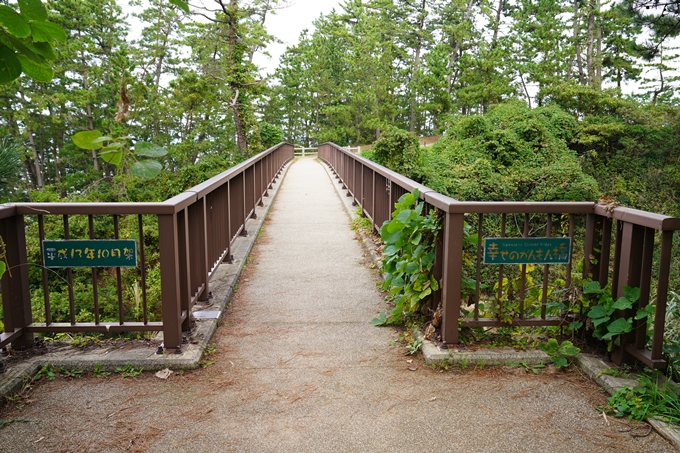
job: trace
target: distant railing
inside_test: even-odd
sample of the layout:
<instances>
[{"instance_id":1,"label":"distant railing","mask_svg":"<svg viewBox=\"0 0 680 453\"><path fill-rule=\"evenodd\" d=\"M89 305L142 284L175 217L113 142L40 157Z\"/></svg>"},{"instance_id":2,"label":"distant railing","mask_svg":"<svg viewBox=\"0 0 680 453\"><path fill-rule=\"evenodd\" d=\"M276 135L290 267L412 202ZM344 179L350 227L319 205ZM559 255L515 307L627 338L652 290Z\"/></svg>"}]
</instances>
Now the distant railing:
<instances>
[{"instance_id":1,"label":"distant railing","mask_svg":"<svg viewBox=\"0 0 680 453\"><path fill-rule=\"evenodd\" d=\"M205 301L209 296L209 280L220 264L231 257L231 246L237 235L246 235L246 221L255 216L255 208L266 196L287 162L294 158L293 145L281 143L162 203L21 203L5 205L0 210L0 234L6 245L6 259L9 269L2 278L2 293L4 333L0 335L0 348L11 343L13 348L30 347L35 332L106 332L163 331L165 349L180 350L183 332L191 328L191 307L198 301ZM130 320L132 313L126 313L123 298L134 289L122 287L121 268L89 268L92 282L91 293L93 322L79 322L74 300L82 294L74 294L73 269L69 268L56 275L54 271L42 267L39 281L29 280L29 266L40 268L44 257L40 251L40 263L27 261L26 228L37 224L38 240L89 239L119 239L122 221L136 223L137 237L126 238L137 240L139 259L137 269L140 284L133 294L140 306L135 320ZM117 321L103 322L99 305L103 289L98 281L106 276L116 279ZM149 321L147 285L150 271L160 267L160 292L162 321ZM159 256L149 257L144 228L157 228ZM41 313L45 321L35 322L30 293L37 288L42 290ZM56 322L52 298L68 298L66 321ZM113 232L104 236L96 235L102 216L112 218ZM63 280L67 282L68 295L57 294L50 283ZM60 216L56 228L51 216ZM78 237L74 232L73 223L78 223ZM51 228L46 233L46 224Z\"/></svg>"},{"instance_id":2,"label":"distant railing","mask_svg":"<svg viewBox=\"0 0 680 453\"><path fill-rule=\"evenodd\" d=\"M646 325L644 319L634 321L633 331L622 337L622 344L613 354L613 360L618 364L636 359L653 368L664 368L666 364L662 357L663 340L673 235L680 227L680 219L621 207L599 205L593 202L462 202L438 193L399 174L333 144L326 143L319 146L319 157L327 163L366 217L370 219L376 231L390 217L395 202L404 194L418 188L428 210L433 207L441 214L443 226L436 247L435 274L441 285L432 302L435 310L441 300L442 314L441 334L444 347L459 344L459 327L542 326L563 325L568 320L562 307L552 299L578 304L572 284L572 261L582 259L582 278L600 281L602 288L611 283L614 300L623 295L623 286L639 287L641 296L636 308L642 309L650 303L651 294L656 294L651 351L646 350ZM527 265L485 265L482 261L482 239L486 237L568 237L572 239L573 256L565 265L544 265L541 285L534 285ZM477 250L469 251L464 242L464 231L471 226L477 236ZM558 297L548 297L554 285L550 281L560 280ZM484 276L494 281L492 287L480 287ZM510 314L504 300L517 301ZM617 316L635 317L635 310L629 310Z\"/></svg>"},{"instance_id":3,"label":"distant railing","mask_svg":"<svg viewBox=\"0 0 680 453\"><path fill-rule=\"evenodd\" d=\"M315 154L317 153L318 147L298 147L294 148L295 152L295 156L298 156L305 157L306 155Z\"/></svg>"}]
</instances>

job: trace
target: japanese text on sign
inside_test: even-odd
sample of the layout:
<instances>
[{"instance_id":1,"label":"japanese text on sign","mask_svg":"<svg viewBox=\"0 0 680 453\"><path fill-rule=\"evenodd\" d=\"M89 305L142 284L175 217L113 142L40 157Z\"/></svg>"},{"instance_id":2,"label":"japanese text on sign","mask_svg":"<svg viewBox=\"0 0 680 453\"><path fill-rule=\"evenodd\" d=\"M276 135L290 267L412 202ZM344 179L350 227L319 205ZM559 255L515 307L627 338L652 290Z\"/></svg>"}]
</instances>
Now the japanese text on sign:
<instances>
[{"instance_id":1,"label":"japanese text on sign","mask_svg":"<svg viewBox=\"0 0 680 453\"><path fill-rule=\"evenodd\" d=\"M484 264L566 264L570 262L571 250L571 238L484 238Z\"/></svg>"},{"instance_id":2,"label":"japanese text on sign","mask_svg":"<svg viewBox=\"0 0 680 453\"><path fill-rule=\"evenodd\" d=\"M135 240L123 240L115 239L113 240L44 240L42 244L43 259L45 267L54 268L93 267L137 267L137 249Z\"/></svg>"}]
</instances>

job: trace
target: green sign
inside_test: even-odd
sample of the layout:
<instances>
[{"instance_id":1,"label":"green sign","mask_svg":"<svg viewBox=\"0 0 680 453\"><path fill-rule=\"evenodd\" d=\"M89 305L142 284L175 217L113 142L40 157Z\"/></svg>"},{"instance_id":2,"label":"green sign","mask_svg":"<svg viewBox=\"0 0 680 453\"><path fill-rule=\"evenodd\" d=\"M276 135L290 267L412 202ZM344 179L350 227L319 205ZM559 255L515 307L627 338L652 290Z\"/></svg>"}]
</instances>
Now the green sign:
<instances>
[{"instance_id":1,"label":"green sign","mask_svg":"<svg viewBox=\"0 0 680 453\"><path fill-rule=\"evenodd\" d=\"M484 238L484 264L566 264L570 262L571 250L571 238Z\"/></svg>"},{"instance_id":2,"label":"green sign","mask_svg":"<svg viewBox=\"0 0 680 453\"><path fill-rule=\"evenodd\" d=\"M137 267L137 259L136 240L115 239L113 240L44 240L42 244L43 259L45 267L54 268L97 267Z\"/></svg>"}]
</instances>

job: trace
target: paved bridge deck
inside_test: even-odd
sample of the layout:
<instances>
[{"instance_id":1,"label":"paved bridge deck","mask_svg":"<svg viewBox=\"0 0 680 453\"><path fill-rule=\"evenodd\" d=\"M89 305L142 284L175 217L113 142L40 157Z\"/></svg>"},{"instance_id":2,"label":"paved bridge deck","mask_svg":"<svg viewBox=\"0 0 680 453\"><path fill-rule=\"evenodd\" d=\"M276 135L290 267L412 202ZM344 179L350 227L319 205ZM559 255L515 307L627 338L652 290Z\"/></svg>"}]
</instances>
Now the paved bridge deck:
<instances>
[{"instance_id":1,"label":"paved bridge deck","mask_svg":"<svg viewBox=\"0 0 680 453\"><path fill-rule=\"evenodd\" d=\"M349 218L323 167L312 158L298 159L289 169L241 279L231 305L213 339L216 349L207 368L173 375L165 382L148 373L128 380L115 375L106 379L82 378L38 384L20 410L15 403L2 411L0 420L26 419L0 428L0 452L61 451L242 452L392 452L499 451L508 452L641 451L650 452L674 451L671 446L653 431L648 437L631 437L624 422L603 420L595 408L606 400L598 388L577 373L528 375L515 368L469 369L441 372L428 368L418 357L410 364L403 345L396 343L398 329L373 327L368 322L387 307L375 286L376 275L365 264L362 246L349 227Z\"/></svg>"}]
</instances>

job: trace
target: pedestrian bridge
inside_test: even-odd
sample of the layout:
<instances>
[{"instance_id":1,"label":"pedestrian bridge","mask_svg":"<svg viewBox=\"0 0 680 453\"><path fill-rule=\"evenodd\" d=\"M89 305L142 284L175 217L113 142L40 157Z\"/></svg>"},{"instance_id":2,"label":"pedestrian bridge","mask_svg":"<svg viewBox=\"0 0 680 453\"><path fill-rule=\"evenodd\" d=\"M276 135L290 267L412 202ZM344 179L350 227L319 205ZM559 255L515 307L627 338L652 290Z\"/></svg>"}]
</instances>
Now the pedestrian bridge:
<instances>
[{"instance_id":1,"label":"pedestrian bridge","mask_svg":"<svg viewBox=\"0 0 680 453\"><path fill-rule=\"evenodd\" d=\"M0 207L0 232L5 244L5 256L9 270L2 278L3 318L5 331L0 338L0 347L30 348L34 333L163 331L165 350L182 352L182 334L192 327L192 307L211 298L211 279L221 263L230 261L235 238L257 232L246 230L246 221L256 215L256 206L268 203L271 186L280 183L282 172L294 159L294 146L282 143L162 203L19 203ZM427 303L432 312L441 307L440 347L459 344L459 327L562 326L569 323L579 304L572 287L578 266L580 276L612 286L615 298L623 294L623 286L640 287L639 309L655 301L653 337L649 351L641 319L612 356L617 364L638 360L653 368L665 368L662 352L664 325L674 230L680 229L680 219L594 202L547 203L531 202L469 202L454 200L331 143L319 146L318 157L342 186L343 195L354 203L377 231L389 217L399 197L417 188L426 211L435 210L443 224L436 244L434 273L440 286ZM319 221L335 197L308 186L294 193L295 203L314 206L312 215L301 225L292 222L300 215L292 205L276 215L288 219L291 229L283 233L291 248L281 253L297 257L291 266L302 269L309 256L296 253L298 243L309 242L311 247L305 252L333 263L339 250L328 245L320 235L330 226ZM527 265L484 263L484 238L570 238L571 256L564 264L543 264L542 282L534 284L536 271ZM94 248L95 242L61 242L49 252L42 241L101 241L127 239L136 243L136 266L98 264L85 258L74 267L41 267L61 246L62 258L75 257L76 247ZM315 268L277 279L282 297L287 283L301 285L310 278L322 279L331 288L335 281L331 265L322 276ZM315 163L307 158L293 165L295 181L311 177ZM92 319L82 320L77 305L85 296L92 304L87 310ZM74 291L74 280L85 271L92 284ZM490 300L506 301L491 308ZM348 293L357 289L341 283ZM102 288L103 279L115 287Z\"/></svg>"}]
</instances>

